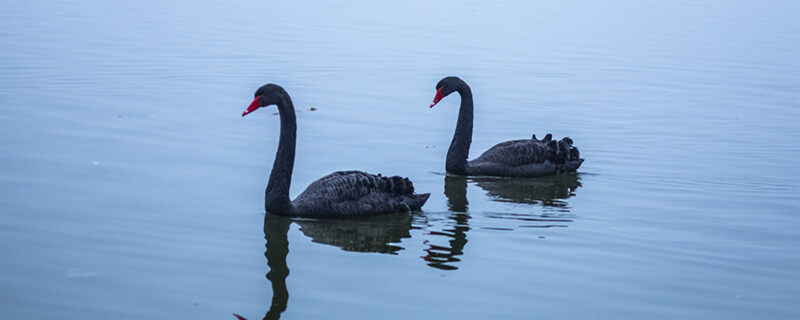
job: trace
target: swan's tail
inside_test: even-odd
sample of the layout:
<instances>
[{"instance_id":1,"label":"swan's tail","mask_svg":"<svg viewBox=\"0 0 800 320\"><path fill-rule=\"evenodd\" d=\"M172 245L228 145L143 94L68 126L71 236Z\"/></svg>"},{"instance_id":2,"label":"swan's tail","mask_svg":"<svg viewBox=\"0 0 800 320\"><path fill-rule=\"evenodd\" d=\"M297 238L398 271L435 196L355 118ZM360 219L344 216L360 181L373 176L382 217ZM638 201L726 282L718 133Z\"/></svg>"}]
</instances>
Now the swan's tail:
<instances>
[{"instance_id":1,"label":"swan's tail","mask_svg":"<svg viewBox=\"0 0 800 320\"><path fill-rule=\"evenodd\" d=\"M419 194L414 193L414 187L412 182L407 178L398 176L386 177L382 177L380 174L376 176L381 180L378 183L378 187L383 190L390 192L403 197L405 205L407 205L409 210L413 211L418 210L423 206L429 197L431 193Z\"/></svg>"},{"instance_id":2,"label":"swan's tail","mask_svg":"<svg viewBox=\"0 0 800 320\"><path fill-rule=\"evenodd\" d=\"M372 177L378 178L376 182L371 182L365 179L363 183L364 185L368 185L370 186L375 185L378 189L398 195L412 195L414 191L413 183L407 178L398 176L385 177L380 174Z\"/></svg>"},{"instance_id":3,"label":"swan's tail","mask_svg":"<svg viewBox=\"0 0 800 320\"><path fill-rule=\"evenodd\" d=\"M430 193L425 193L423 194L414 194L406 198L406 203L409 207L409 209L413 211L421 209L421 207L425 204L428 199L430 195Z\"/></svg>"},{"instance_id":4,"label":"swan's tail","mask_svg":"<svg viewBox=\"0 0 800 320\"><path fill-rule=\"evenodd\" d=\"M565 137L558 141L552 139L552 135L548 133L544 139L538 140L534 134L531 139L545 146L546 150L545 155L546 159L560 166L564 166L563 171L575 171L581 165L584 160L580 158L580 153L577 147L573 147L573 142L571 138Z\"/></svg>"}]
</instances>

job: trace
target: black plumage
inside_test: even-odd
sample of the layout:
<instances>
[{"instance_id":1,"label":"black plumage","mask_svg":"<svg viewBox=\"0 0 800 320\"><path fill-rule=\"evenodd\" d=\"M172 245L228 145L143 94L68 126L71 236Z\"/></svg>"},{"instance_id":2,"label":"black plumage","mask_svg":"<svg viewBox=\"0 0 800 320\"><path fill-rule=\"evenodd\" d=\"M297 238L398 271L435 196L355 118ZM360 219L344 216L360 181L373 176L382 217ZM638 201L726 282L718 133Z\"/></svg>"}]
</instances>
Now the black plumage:
<instances>
[{"instance_id":1,"label":"black plumage","mask_svg":"<svg viewBox=\"0 0 800 320\"><path fill-rule=\"evenodd\" d=\"M420 208L428 198L429 194L417 195L409 179L397 176L385 177L358 171L339 171L330 174L312 183L292 202L295 216L318 217L356 216L383 214L416 210Z\"/></svg>"}]
</instances>

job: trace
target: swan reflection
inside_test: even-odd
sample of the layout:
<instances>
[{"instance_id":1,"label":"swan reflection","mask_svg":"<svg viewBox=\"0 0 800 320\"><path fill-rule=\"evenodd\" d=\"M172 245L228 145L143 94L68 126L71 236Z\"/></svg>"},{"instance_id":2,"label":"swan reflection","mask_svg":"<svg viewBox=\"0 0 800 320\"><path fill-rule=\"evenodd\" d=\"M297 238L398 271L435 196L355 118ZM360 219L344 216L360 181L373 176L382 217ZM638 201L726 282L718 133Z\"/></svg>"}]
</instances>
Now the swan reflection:
<instances>
[{"instance_id":1,"label":"swan reflection","mask_svg":"<svg viewBox=\"0 0 800 320\"><path fill-rule=\"evenodd\" d=\"M427 240L423 241L427 246L425 250L425 254L422 258L426 261L428 266L439 269L446 270L454 270L458 268L453 264L459 262L465 246L468 241L466 235L470 228L469 223L470 217L467 213L469 204L466 195L467 181L465 177L459 176L446 176L444 193L448 199L448 206L451 212L447 217L449 226L438 231L429 231L427 235L442 236L449 238L447 245L436 245Z\"/></svg>"},{"instance_id":2,"label":"swan reflection","mask_svg":"<svg viewBox=\"0 0 800 320\"><path fill-rule=\"evenodd\" d=\"M413 218L412 213L400 213L375 217L370 217L354 220L313 220L295 219L269 214L265 216L264 229L267 263L270 269L266 275L271 284L273 294L270 306L264 318L268 320L279 319L282 312L286 310L289 297L286 280L289 274L289 269L286 262L289 251L288 232L292 223L299 225L301 232L315 243L336 246L346 251L367 252L394 254L403 249L399 244L403 238L410 238Z\"/></svg>"},{"instance_id":3,"label":"swan reflection","mask_svg":"<svg viewBox=\"0 0 800 320\"><path fill-rule=\"evenodd\" d=\"M316 243L338 247L346 251L396 254L405 248L401 246L401 240L411 237L411 230L424 228L429 230L426 234L434 237L423 240L425 246L423 259L428 266L442 270L456 270L463 256L465 247L468 242L467 233L475 227L469 225L473 217L468 213L470 205L467 195L468 185L474 185L484 190L491 201L506 202L539 206L556 213L536 213L484 212L483 217L516 222L515 227L567 227L566 223L571 222L567 215L570 207L566 200L575 195L575 191L581 186L579 176L575 174L564 174L539 179L471 178L459 176L445 176L444 193L448 201L449 212L439 219L436 215L424 215L417 218L428 220L427 226L415 221L412 213L404 213L347 220L321 220L295 219L267 214L264 221L264 229L267 263L270 269L266 275L272 286L272 300L264 319L279 319L282 312L286 310L289 297L286 280L290 272L286 262L289 251L288 232L292 223L296 223L302 233ZM435 244L433 240L440 237L447 240L445 244ZM434 230L430 228L435 225L445 225ZM485 226L481 229L500 229Z\"/></svg>"},{"instance_id":4,"label":"swan reflection","mask_svg":"<svg viewBox=\"0 0 800 320\"><path fill-rule=\"evenodd\" d=\"M471 230L469 223L471 216L467 213L469 209L469 202L467 198L467 186L473 184L484 190L492 201L542 206L544 213L486 212L484 216L493 219L514 220L517 228L540 228L563 227L573 220L567 215L570 207L566 199L575 195L575 190L581 186L579 175L572 173L531 179L519 178L471 177L449 175L445 177L444 193L447 198L450 212L443 223L447 225L439 231L429 231L428 235L448 237L447 245L438 245L429 240L424 240L427 247L423 258L430 267L445 270L456 270L467 241L467 232ZM506 230L513 230L513 228L483 227L483 229Z\"/></svg>"},{"instance_id":5,"label":"swan reflection","mask_svg":"<svg viewBox=\"0 0 800 320\"><path fill-rule=\"evenodd\" d=\"M289 250L288 245L288 231L291 224L291 219L284 217L275 215L267 214L264 221L264 231L266 242L266 250L265 254L269 268L266 278L270 281L273 294L270 306L264 318L266 320L279 319L282 312L286 309L288 301L289 295L286 285L286 279L289 274L289 269L286 261Z\"/></svg>"},{"instance_id":6,"label":"swan reflection","mask_svg":"<svg viewBox=\"0 0 800 320\"><path fill-rule=\"evenodd\" d=\"M488 196L494 201L527 204L540 205L546 208L553 208L559 211L568 212L569 206L566 200L575 195L575 190L581 186L579 175L576 173L567 173L538 178L505 178L483 177L471 178L469 182L474 182L477 186L486 191Z\"/></svg>"},{"instance_id":7,"label":"swan reflection","mask_svg":"<svg viewBox=\"0 0 800 320\"><path fill-rule=\"evenodd\" d=\"M403 249L399 244L403 238L410 238L413 216L409 213L399 213L394 214L348 220L294 220L300 227L300 231L314 242L338 247L346 251L383 253L394 254Z\"/></svg>"}]
</instances>

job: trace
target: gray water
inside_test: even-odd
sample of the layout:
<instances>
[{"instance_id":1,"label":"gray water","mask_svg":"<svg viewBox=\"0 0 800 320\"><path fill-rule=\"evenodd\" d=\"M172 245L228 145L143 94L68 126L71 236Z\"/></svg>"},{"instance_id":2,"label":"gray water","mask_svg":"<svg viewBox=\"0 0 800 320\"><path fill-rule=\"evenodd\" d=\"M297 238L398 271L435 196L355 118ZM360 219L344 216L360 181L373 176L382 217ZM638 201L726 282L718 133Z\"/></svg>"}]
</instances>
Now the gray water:
<instances>
[{"instance_id":1,"label":"gray water","mask_svg":"<svg viewBox=\"0 0 800 320\"><path fill-rule=\"evenodd\" d=\"M800 315L800 14L797 1L612 1L537 3L528 1L361 3L343 1L278 3L179 1L42 2L8 0L0 5L0 319L233 319L232 312L250 319L280 316L284 319L797 319ZM418 191L433 193L422 212L351 221L290 220L264 215L263 194L277 144L279 120L273 107L240 117L257 87L268 82L282 84L291 95L298 113L298 148L291 194L295 197L313 180L336 170L353 169L412 178ZM572 138L586 161L577 174L530 180L455 177L444 174L444 159L454 128L459 103L457 94L428 109L437 80L455 74L471 85L476 105L472 157L498 142L551 133Z\"/></svg>"}]
</instances>

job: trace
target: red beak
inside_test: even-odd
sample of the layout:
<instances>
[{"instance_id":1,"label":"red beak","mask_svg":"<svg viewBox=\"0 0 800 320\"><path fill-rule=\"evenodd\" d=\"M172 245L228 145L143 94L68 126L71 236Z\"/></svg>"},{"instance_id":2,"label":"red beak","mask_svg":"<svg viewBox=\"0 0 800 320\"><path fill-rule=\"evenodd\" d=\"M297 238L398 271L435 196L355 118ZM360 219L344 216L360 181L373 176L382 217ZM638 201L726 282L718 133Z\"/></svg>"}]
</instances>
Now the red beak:
<instances>
[{"instance_id":1,"label":"red beak","mask_svg":"<svg viewBox=\"0 0 800 320\"><path fill-rule=\"evenodd\" d=\"M430 108L431 108L439 102L443 97L441 93L443 87L440 87L437 91L432 103L431 102Z\"/></svg>"},{"instance_id":2,"label":"red beak","mask_svg":"<svg viewBox=\"0 0 800 320\"><path fill-rule=\"evenodd\" d=\"M258 98L257 96L242 114L243 117L248 114L254 111L260 107L260 95Z\"/></svg>"}]
</instances>

